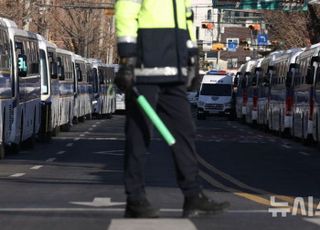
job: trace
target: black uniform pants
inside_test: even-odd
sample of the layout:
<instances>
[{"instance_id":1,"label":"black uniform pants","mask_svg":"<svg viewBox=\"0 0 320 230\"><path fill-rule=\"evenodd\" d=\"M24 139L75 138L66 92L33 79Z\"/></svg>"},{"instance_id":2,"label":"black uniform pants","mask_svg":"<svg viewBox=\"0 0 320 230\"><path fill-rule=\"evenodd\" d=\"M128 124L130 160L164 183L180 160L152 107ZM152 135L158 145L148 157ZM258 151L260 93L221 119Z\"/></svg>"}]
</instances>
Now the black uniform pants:
<instances>
[{"instance_id":1,"label":"black uniform pants","mask_svg":"<svg viewBox=\"0 0 320 230\"><path fill-rule=\"evenodd\" d=\"M190 196L200 192L200 187L198 181L198 169L195 146L195 127L193 123L190 106L186 96L186 89L185 85L177 84L159 85L153 84L143 85L141 84L136 86L140 93L146 97L149 102L156 111L176 139L176 143L171 147L173 156L178 184L185 196ZM125 167L124 178L126 192L128 199L135 200L142 199L145 195L144 172L144 159L151 140L153 127L131 96L127 94L126 103L127 116L125 130L126 135L125 156L124 169Z\"/></svg>"}]
</instances>

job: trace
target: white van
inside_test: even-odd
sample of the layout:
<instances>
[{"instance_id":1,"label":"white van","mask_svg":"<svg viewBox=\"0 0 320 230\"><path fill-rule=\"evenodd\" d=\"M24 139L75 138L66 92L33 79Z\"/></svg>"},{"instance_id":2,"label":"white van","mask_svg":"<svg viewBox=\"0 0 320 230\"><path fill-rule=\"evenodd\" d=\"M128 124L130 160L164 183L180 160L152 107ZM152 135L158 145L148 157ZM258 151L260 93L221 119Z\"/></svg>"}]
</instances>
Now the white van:
<instances>
[{"instance_id":1,"label":"white van","mask_svg":"<svg viewBox=\"0 0 320 230\"><path fill-rule=\"evenodd\" d=\"M205 119L208 114L230 113L231 108L232 90L232 85L233 79L232 74L227 73L226 71L220 70L211 70L205 74L202 80L199 92L198 100L197 105L197 119Z\"/></svg>"}]
</instances>

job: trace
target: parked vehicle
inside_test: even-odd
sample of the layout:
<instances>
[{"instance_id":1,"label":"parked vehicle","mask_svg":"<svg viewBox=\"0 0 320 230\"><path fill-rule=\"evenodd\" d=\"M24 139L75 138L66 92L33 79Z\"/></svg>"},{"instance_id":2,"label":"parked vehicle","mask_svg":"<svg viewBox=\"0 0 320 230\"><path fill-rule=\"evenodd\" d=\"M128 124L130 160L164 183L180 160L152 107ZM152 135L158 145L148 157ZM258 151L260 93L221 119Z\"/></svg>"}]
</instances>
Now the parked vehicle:
<instances>
[{"instance_id":1,"label":"parked vehicle","mask_svg":"<svg viewBox=\"0 0 320 230\"><path fill-rule=\"evenodd\" d=\"M39 135L41 139L47 140L51 138L51 135L57 135L59 128L59 90L58 69L57 64L56 45L52 44L45 40L45 38L40 35L37 35L39 44L40 54L40 64L41 86L41 123Z\"/></svg>"},{"instance_id":2,"label":"parked vehicle","mask_svg":"<svg viewBox=\"0 0 320 230\"><path fill-rule=\"evenodd\" d=\"M256 62L256 61L252 60L240 66L235 78L238 85L237 87L236 100L236 115L238 119L246 120L247 111L248 95L248 82L250 75L251 77L252 70Z\"/></svg>"},{"instance_id":3,"label":"parked vehicle","mask_svg":"<svg viewBox=\"0 0 320 230\"><path fill-rule=\"evenodd\" d=\"M231 108L232 91L233 83L233 79L231 75L225 71L217 70L212 70L208 72L204 76L201 83L197 104L197 119L205 119L207 115L212 114L224 113L229 113Z\"/></svg>"}]
</instances>

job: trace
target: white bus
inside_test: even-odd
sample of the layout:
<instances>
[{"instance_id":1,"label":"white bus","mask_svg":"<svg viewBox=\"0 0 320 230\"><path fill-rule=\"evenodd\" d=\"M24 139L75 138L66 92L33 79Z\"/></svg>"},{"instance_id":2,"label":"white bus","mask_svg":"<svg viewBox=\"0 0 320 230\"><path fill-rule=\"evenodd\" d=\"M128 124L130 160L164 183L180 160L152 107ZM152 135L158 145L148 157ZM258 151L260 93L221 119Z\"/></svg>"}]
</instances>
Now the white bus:
<instances>
[{"instance_id":1,"label":"white bus","mask_svg":"<svg viewBox=\"0 0 320 230\"><path fill-rule=\"evenodd\" d=\"M74 97L76 86L75 78L74 73L74 68L72 60L73 53L69 51L63 49L57 48L57 65L60 70L58 74L59 84L59 125L62 131L69 131L72 125L72 122L74 110Z\"/></svg>"},{"instance_id":2,"label":"white bus","mask_svg":"<svg viewBox=\"0 0 320 230\"><path fill-rule=\"evenodd\" d=\"M287 50L282 53L274 58L268 66L272 66L273 75L271 81L270 102L269 109L270 125L270 129L276 131L281 134L285 134L287 136L291 135L293 123L294 94L294 79L298 70L296 62L298 56L303 50L299 48Z\"/></svg>"},{"instance_id":3,"label":"white bus","mask_svg":"<svg viewBox=\"0 0 320 230\"><path fill-rule=\"evenodd\" d=\"M59 84L58 75L57 60L56 51L57 47L53 44L48 42L45 38L40 35L38 35L40 54L40 63L41 85L41 125L39 134L41 139L46 140L50 139L51 135L56 136L59 130Z\"/></svg>"},{"instance_id":4,"label":"white bus","mask_svg":"<svg viewBox=\"0 0 320 230\"><path fill-rule=\"evenodd\" d=\"M78 55L73 54L73 60L75 80L75 87L74 102L75 100L74 109L74 122L77 123L78 121L83 122L84 122L86 117L87 118L91 116L92 110L89 92L89 85L87 73L87 63L86 59Z\"/></svg>"},{"instance_id":5,"label":"white bus","mask_svg":"<svg viewBox=\"0 0 320 230\"><path fill-rule=\"evenodd\" d=\"M294 79L294 103L293 126L293 135L304 140L311 141L311 142L319 140L319 102L318 98L319 90L319 71L320 47L319 43L305 49L297 58L297 62L299 69L298 73Z\"/></svg>"},{"instance_id":6,"label":"white bus","mask_svg":"<svg viewBox=\"0 0 320 230\"><path fill-rule=\"evenodd\" d=\"M12 64L13 57L12 54L12 47L9 38L8 30L8 26L9 22L7 22L2 19L0 21L0 45L1 49L0 56L0 88L1 86L0 95L0 122L1 126L0 139L0 158L3 158L5 154L5 146L10 145L11 143L10 138L12 130L13 118L13 103L14 99L13 88L15 88L13 77L14 68Z\"/></svg>"},{"instance_id":7,"label":"white bus","mask_svg":"<svg viewBox=\"0 0 320 230\"><path fill-rule=\"evenodd\" d=\"M5 86L3 91L8 93L8 97L11 92L12 108L11 106L7 108L11 114L7 119L5 111L2 125L9 129L3 129L2 141L6 144L9 144L13 152L17 152L22 142L26 143L28 147L33 147L35 138L38 133L40 127L41 107L40 109L41 95L41 81L39 67L39 49L37 35L33 33L18 29L15 23L7 19L0 18L0 22L8 29L12 59L10 60L12 64L11 69L12 80L4 80L5 85L10 86L11 90L7 91ZM4 52L8 48L8 44L5 45ZM10 128L7 123L13 123ZM5 42L6 37L3 38Z\"/></svg>"},{"instance_id":8,"label":"white bus","mask_svg":"<svg viewBox=\"0 0 320 230\"><path fill-rule=\"evenodd\" d=\"M251 69L251 73L248 75L247 96L246 118L246 122L252 124L257 124L258 114L258 105L265 101L265 95L263 94L262 85L262 73L261 64L263 60L263 58L259 58L261 59L256 60L253 65Z\"/></svg>"},{"instance_id":9,"label":"white bus","mask_svg":"<svg viewBox=\"0 0 320 230\"><path fill-rule=\"evenodd\" d=\"M107 118L111 118L113 113L115 113L116 109L116 87L114 84L114 79L119 67L115 64L108 64L107 67L107 78L104 80L106 80L107 92Z\"/></svg>"},{"instance_id":10,"label":"white bus","mask_svg":"<svg viewBox=\"0 0 320 230\"><path fill-rule=\"evenodd\" d=\"M258 115L257 122L258 124L263 126L266 130L271 128L270 116L270 112L269 108L271 99L271 88L272 80L274 76L273 61L276 57L281 55L284 51L276 51L271 53L263 59L261 63L262 83L260 86L260 89L262 96L263 99L258 102Z\"/></svg>"},{"instance_id":11,"label":"white bus","mask_svg":"<svg viewBox=\"0 0 320 230\"><path fill-rule=\"evenodd\" d=\"M241 66L238 71L236 75L235 80L238 84L236 95L236 114L238 119L243 119L241 120L246 121L247 110L248 96L248 81L251 74L251 72L256 62L255 60L251 60L246 63L242 65Z\"/></svg>"}]
</instances>

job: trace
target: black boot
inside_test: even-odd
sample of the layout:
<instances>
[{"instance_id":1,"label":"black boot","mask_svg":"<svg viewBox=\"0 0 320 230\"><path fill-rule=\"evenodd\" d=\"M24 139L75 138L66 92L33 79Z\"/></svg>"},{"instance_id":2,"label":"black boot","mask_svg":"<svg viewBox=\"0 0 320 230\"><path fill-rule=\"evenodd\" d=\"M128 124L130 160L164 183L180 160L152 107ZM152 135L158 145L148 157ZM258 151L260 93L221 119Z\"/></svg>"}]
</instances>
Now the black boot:
<instances>
[{"instance_id":1,"label":"black boot","mask_svg":"<svg viewBox=\"0 0 320 230\"><path fill-rule=\"evenodd\" d=\"M149 202L145 197L144 199L140 200L133 201L127 200L126 208L125 213L125 217L128 218L158 218L159 216L159 212L157 209L153 208Z\"/></svg>"},{"instance_id":2,"label":"black boot","mask_svg":"<svg viewBox=\"0 0 320 230\"><path fill-rule=\"evenodd\" d=\"M200 215L205 215L216 214L222 212L222 211L230 206L230 202L223 202L219 203L212 200L211 200L207 197L201 192L196 195L188 197L185 197L184 201L183 210L183 217L187 218L190 217L196 217Z\"/></svg>"}]
</instances>

